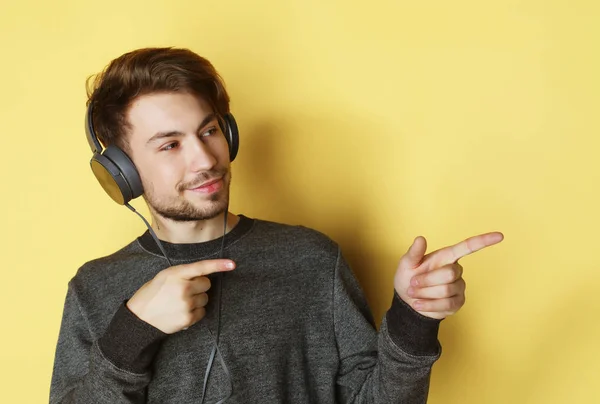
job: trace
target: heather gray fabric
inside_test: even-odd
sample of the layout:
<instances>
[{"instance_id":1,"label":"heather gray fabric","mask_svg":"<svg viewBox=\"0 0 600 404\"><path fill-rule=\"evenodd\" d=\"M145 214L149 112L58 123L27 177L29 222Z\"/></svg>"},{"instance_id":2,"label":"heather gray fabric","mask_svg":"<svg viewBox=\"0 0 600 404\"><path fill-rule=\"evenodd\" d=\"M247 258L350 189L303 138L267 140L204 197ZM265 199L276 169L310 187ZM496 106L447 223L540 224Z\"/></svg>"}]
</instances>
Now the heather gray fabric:
<instances>
[{"instance_id":1,"label":"heather gray fabric","mask_svg":"<svg viewBox=\"0 0 600 404\"><path fill-rule=\"evenodd\" d=\"M233 381L233 394L225 403L426 403L431 367L442 352L436 337L439 321L423 317L399 300L397 294L377 333L362 291L336 244L321 233L304 227L279 224L240 216L240 222L226 237L226 257L237 262L237 268L223 276L220 348ZM114 254L86 263L69 282L51 382L50 403L104 404L135 403L200 403L204 373L216 331L215 304L216 279L213 275L206 317L187 330L167 335L138 319L123 304L137 289L167 266L146 234ZM221 238L207 242L190 245L164 244L175 265L218 257ZM229 379L216 359L209 379L206 403L214 403L229 394Z\"/></svg>"}]
</instances>

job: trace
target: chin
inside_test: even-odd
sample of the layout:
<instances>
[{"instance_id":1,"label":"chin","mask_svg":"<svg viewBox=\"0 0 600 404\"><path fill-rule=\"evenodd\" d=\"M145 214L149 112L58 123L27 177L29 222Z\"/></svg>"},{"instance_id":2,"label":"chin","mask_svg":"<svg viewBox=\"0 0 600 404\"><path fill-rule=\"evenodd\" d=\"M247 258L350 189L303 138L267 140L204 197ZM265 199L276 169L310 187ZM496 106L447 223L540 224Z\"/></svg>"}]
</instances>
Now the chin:
<instances>
[{"instance_id":1,"label":"chin","mask_svg":"<svg viewBox=\"0 0 600 404\"><path fill-rule=\"evenodd\" d=\"M184 204L188 204L193 206L199 210L210 209L210 207L217 205L221 205L224 207L228 204L229 194L225 188L219 191L208 195L199 194L201 195L186 195L183 199L185 200Z\"/></svg>"},{"instance_id":2,"label":"chin","mask_svg":"<svg viewBox=\"0 0 600 404\"><path fill-rule=\"evenodd\" d=\"M216 197L216 200L208 200L204 199L200 201L197 200L193 201L186 198L177 202L168 205L161 203L149 203L153 211L163 218L181 222L192 221L209 220L216 217L227 210L228 201L226 196L219 198L216 194L210 198Z\"/></svg>"},{"instance_id":3,"label":"chin","mask_svg":"<svg viewBox=\"0 0 600 404\"><path fill-rule=\"evenodd\" d=\"M226 201L216 201L214 202L201 204L200 206L194 204L192 209L200 216L206 216L215 217L222 213L227 209L227 205Z\"/></svg>"}]
</instances>

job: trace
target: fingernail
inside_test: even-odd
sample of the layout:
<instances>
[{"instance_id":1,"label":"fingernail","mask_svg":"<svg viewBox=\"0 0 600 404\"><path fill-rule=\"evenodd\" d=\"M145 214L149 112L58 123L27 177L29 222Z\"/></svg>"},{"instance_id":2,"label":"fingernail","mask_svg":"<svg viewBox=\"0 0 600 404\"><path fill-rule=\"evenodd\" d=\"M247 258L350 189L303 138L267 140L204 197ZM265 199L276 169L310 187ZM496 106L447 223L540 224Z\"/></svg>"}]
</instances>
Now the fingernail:
<instances>
[{"instance_id":1,"label":"fingernail","mask_svg":"<svg viewBox=\"0 0 600 404\"><path fill-rule=\"evenodd\" d=\"M227 264L226 262L226 267L231 269L235 267L235 264L232 262L228 262Z\"/></svg>"},{"instance_id":2,"label":"fingernail","mask_svg":"<svg viewBox=\"0 0 600 404\"><path fill-rule=\"evenodd\" d=\"M414 294L414 289L411 287L409 287L407 291L408 295L412 297Z\"/></svg>"},{"instance_id":3,"label":"fingernail","mask_svg":"<svg viewBox=\"0 0 600 404\"><path fill-rule=\"evenodd\" d=\"M422 308L423 306L423 304L419 301L418 301L413 304L413 307L418 310Z\"/></svg>"},{"instance_id":4,"label":"fingernail","mask_svg":"<svg viewBox=\"0 0 600 404\"><path fill-rule=\"evenodd\" d=\"M411 285L414 286L418 286L419 283L417 279L416 278L412 278L411 281Z\"/></svg>"}]
</instances>

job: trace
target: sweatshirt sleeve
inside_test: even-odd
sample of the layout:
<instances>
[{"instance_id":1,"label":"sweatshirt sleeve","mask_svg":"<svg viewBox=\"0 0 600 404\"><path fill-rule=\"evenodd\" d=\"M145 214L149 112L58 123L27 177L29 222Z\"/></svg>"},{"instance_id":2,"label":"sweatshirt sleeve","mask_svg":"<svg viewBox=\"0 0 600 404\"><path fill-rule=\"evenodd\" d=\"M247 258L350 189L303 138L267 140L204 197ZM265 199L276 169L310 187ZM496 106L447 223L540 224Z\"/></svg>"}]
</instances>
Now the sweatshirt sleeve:
<instances>
[{"instance_id":1,"label":"sweatshirt sleeve","mask_svg":"<svg viewBox=\"0 0 600 404\"><path fill-rule=\"evenodd\" d=\"M119 306L104 334L98 340L93 340L85 317L82 313L73 282L69 282L55 355L50 391L50 404L139 404L146 403L146 391L151 378L150 364L166 334L139 319L129 311L124 302Z\"/></svg>"},{"instance_id":2,"label":"sweatshirt sleeve","mask_svg":"<svg viewBox=\"0 0 600 404\"><path fill-rule=\"evenodd\" d=\"M339 250L335 271L333 296L334 302L334 325L340 360L337 382L338 401L342 403L367 404L383 403L424 404L427 400L432 366L442 353L437 337L440 320L431 319L419 314L406 304L394 293L391 307L383 318L379 332L376 331L372 316L361 288Z\"/></svg>"}]
</instances>

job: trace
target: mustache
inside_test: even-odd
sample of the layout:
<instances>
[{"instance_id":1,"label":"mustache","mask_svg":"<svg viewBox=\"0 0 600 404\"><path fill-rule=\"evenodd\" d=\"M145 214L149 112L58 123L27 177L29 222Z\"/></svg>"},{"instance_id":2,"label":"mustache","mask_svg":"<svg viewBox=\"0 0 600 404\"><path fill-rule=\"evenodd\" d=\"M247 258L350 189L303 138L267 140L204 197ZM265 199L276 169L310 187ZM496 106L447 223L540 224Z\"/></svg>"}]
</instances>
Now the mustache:
<instances>
[{"instance_id":1,"label":"mustache","mask_svg":"<svg viewBox=\"0 0 600 404\"><path fill-rule=\"evenodd\" d=\"M200 173L194 180L182 183L178 187L178 189L181 193L187 189L195 188L206 182L220 178L226 175L230 171L226 168L218 168L214 169Z\"/></svg>"}]
</instances>

